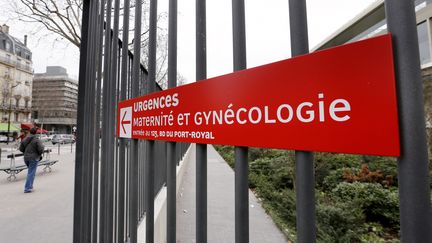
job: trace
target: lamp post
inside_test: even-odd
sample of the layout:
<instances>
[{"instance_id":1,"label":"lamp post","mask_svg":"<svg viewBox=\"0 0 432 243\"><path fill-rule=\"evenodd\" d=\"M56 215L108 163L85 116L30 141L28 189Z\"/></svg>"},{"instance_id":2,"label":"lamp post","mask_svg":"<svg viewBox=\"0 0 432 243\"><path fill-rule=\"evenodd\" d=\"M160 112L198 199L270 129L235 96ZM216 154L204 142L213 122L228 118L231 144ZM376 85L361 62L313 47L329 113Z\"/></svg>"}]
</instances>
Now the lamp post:
<instances>
[{"instance_id":1,"label":"lamp post","mask_svg":"<svg viewBox=\"0 0 432 243\"><path fill-rule=\"evenodd\" d=\"M12 90L20 84L15 84L17 85L11 86L11 91L9 101L9 109L8 120L8 124L7 141L7 145L9 144L9 140L10 126L11 116L12 106L12 102L11 98L12 94Z\"/></svg>"}]
</instances>

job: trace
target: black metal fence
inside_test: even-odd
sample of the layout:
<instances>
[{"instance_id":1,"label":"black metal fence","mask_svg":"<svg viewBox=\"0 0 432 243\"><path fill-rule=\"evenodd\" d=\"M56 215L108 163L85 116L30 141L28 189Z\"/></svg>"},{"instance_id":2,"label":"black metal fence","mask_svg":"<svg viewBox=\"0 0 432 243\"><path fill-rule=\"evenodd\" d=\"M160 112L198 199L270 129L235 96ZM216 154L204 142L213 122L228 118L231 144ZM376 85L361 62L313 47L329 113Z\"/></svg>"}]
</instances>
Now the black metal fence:
<instances>
[{"instance_id":1,"label":"black metal fence","mask_svg":"<svg viewBox=\"0 0 432 243\"><path fill-rule=\"evenodd\" d=\"M129 43L129 1L122 1L124 9L120 10L120 0L100 0L98 1L84 1L83 24L81 51L79 84L78 133L75 180L74 226L73 242L136 242L136 231L138 223L145 214L148 202L145 195L148 190L145 180L146 165L149 159L147 141L140 141L116 138L116 124L117 102L148 93L151 89L162 90L155 82L151 86L148 81L148 72L123 43ZM154 156L152 160L156 161L154 169L153 198L166 183L167 159L166 152L167 148L166 142L154 142ZM174 158L178 162L187 150L188 145L178 143ZM119 33L120 11L123 14L123 37L119 40ZM135 27L140 40L141 36L137 28L139 20L138 15L135 19ZM140 53L139 47L134 53ZM140 45L140 41L135 42Z\"/></svg>"},{"instance_id":2,"label":"black metal fence","mask_svg":"<svg viewBox=\"0 0 432 243\"><path fill-rule=\"evenodd\" d=\"M146 214L146 243L152 243L154 239L154 197L163 184L167 183L167 242L176 242L175 166L189 145L182 144L124 139L117 139L115 135L117 102L159 90L155 82L157 0L150 0L149 59L148 74L136 54L141 53L141 1L135 1L133 55L124 43L129 43L129 13L131 4L129 0L83 0L82 37L79 82L78 132L75 175L74 242L137 242L137 229L139 220ZM423 120L421 87L418 52L416 36L414 8L412 1L386 1L386 11L389 29L393 34L394 42L402 143L402 156L398 159L400 191L402 239L407 242L431 242L430 225L430 205L425 132ZM315 242L315 215L313 153L300 151L296 153L297 213L298 242ZM235 157L235 242L249 242L248 181L248 147L237 147ZM202 243L207 242L207 151L205 144L197 145L196 242ZM291 43L293 55L308 53L307 19L305 0L290 0ZM232 0L234 71L246 69L245 7L243 0ZM206 0L196 0L196 79L201 80L206 78ZM168 72L169 88L176 87L177 57L177 0L169 0L169 68ZM122 39L118 40L120 17L122 17Z\"/></svg>"}]
</instances>

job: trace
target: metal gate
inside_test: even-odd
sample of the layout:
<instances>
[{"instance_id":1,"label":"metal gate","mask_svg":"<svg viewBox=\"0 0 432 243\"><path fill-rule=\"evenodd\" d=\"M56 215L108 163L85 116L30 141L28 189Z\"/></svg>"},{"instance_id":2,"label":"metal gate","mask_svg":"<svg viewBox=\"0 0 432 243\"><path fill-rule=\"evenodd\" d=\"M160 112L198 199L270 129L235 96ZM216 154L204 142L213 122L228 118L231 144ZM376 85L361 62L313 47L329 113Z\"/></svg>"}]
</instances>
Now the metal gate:
<instances>
[{"instance_id":1,"label":"metal gate","mask_svg":"<svg viewBox=\"0 0 432 243\"><path fill-rule=\"evenodd\" d=\"M155 81L157 0L150 0L150 17L148 71L142 66L138 57L141 52L141 33L142 1L133 1L135 9L133 52L128 49L130 27L129 23L131 0L84 0L83 12L79 83L78 128L75 180L74 228L73 242L137 242L137 229L139 221L146 215L146 242L153 242L154 234L153 218L154 197L162 186L167 185L167 242L176 242L175 167L189 145L169 142L142 141L116 138L116 124L117 102L160 90ZM423 121L422 101L419 62L416 36L414 8L412 1L396 1L386 0L386 10L389 30L393 33L394 42L402 143L402 156L398 159L399 175L401 225L402 239L407 242L431 242L430 229L430 204L427 168L427 156L425 132ZM297 214L297 233L299 242L316 242L315 223L314 175L313 152L296 151ZM236 147L235 162L235 242L249 242L248 179L248 147ZM196 242L207 242L207 150L205 144L197 144ZM292 56L304 54L309 51L305 0L289 0ZM243 0L232 0L234 71L246 69L245 9ZM196 80L206 79L206 0L196 0ZM169 88L176 87L177 63L177 0L169 0L169 49L168 72ZM119 29L124 30L119 40Z\"/></svg>"}]
</instances>

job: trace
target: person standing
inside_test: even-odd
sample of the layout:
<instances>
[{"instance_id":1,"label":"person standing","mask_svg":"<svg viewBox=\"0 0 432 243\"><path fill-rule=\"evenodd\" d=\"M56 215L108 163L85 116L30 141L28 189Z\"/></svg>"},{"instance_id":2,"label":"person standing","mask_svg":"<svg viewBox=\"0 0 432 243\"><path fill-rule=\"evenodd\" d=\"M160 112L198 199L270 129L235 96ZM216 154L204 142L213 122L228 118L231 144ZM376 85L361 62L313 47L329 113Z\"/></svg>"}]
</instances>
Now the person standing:
<instances>
[{"instance_id":1,"label":"person standing","mask_svg":"<svg viewBox=\"0 0 432 243\"><path fill-rule=\"evenodd\" d=\"M30 134L22 141L20 145L19 150L24 153L24 160L28 170L24 191L24 193L29 193L33 191L33 184L36 173L37 167L42 155L44 150L44 146L36 135L38 127L34 127L30 129Z\"/></svg>"}]
</instances>

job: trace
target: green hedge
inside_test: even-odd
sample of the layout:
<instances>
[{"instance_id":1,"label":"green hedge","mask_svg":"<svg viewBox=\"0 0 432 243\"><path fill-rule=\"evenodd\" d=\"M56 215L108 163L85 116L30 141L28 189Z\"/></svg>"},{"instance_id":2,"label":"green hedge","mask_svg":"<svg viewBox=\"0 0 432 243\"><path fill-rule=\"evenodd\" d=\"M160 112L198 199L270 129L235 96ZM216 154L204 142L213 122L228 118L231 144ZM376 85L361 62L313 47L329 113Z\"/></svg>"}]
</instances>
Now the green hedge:
<instances>
[{"instance_id":1,"label":"green hedge","mask_svg":"<svg viewBox=\"0 0 432 243\"><path fill-rule=\"evenodd\" d=\"M315 153L315 162L317 233L317 242L399 242L399 206L397 188L397 165L394 159L385 157L365 156L325 153ZM249 181L250 187L261 201L264 208L291 242L296 242L295 179L294 151L249 148ZM217 150L230 166L234 168L234 148L230 146L215 146Z\"/></svg>"}]
</instances>

